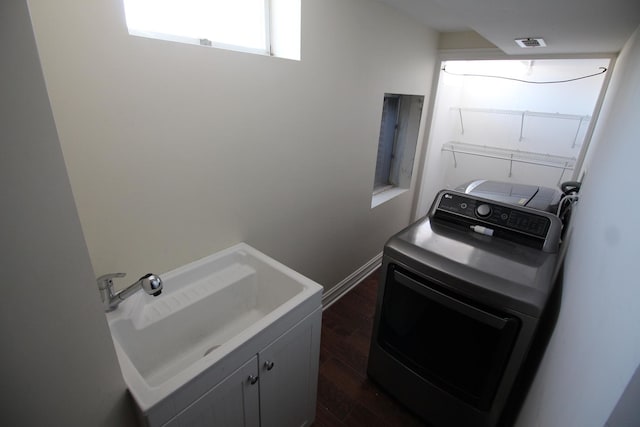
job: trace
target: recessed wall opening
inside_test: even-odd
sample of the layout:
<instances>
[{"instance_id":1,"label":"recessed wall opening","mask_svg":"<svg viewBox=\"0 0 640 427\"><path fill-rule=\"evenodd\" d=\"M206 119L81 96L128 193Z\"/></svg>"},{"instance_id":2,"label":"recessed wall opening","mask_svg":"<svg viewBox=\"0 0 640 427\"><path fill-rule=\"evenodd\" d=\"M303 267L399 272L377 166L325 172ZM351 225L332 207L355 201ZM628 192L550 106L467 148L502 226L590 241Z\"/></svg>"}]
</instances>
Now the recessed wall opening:
<instances>
[{"instance_id":1,"label":"recessed wall opening","mask_svg":"<svg viewBox=\"0 0 640 427\"><path fill-rule=\"evenodd\" d=\"M611 58L590 59L503 60L443 61L440 73L421 182L420 196L416 212L417 218L426 214L435 195L441 189L452 189L474 180L483 179L556 188L564 181L577 180L580 174L580 161L584 156L594 124L594 113L601 97Z\"/></svg>"},{"instance_id":2,"label":"recessed wall opening","mask_svg":"<svg viewBox=\"0 0 640 427\"><path fill-rule=\"evenodd\" d=\"M410 186L424 100L424 96L395 94L385 93L383 100L382 113L372 197L372 208L407 190Z\"/></svg>"}]
</instances>

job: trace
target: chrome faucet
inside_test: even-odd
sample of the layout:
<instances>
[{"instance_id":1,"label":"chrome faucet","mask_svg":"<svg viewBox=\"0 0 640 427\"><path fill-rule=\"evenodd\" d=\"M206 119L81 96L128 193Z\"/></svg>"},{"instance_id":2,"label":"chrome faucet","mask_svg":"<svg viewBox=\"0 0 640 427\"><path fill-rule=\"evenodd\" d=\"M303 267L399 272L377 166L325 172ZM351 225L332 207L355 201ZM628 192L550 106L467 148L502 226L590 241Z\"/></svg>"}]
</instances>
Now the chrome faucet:
<instances>
[{"instance_id":1,"label":"chrome faucet","mask_svg":"<svg viewBox=\"0 0 640 427\"><path fill-rule=\"evenodd\" d=\"M128 287L118 292L114 292L113 279L125 277L126 273L109 273L101 276L97 278L97 283L106 313L115 310L121 302L142 288L148 294L154 296L160 295L162 290L162 281L159 276L150 273L143 276L139 280Z\"/></svg>"}]
</instances>

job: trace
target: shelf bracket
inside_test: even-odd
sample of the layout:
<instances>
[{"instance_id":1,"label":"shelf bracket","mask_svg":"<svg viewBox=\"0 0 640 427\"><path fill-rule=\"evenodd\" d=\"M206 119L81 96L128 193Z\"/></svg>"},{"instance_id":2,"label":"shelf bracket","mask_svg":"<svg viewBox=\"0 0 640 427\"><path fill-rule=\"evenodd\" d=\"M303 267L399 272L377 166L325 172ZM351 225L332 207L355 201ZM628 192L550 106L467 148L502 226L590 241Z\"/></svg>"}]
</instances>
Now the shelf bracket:
<instances>
[{"instance_id":1,"label":"shelf bracket","mask_svg":"<svg viewBox=\"0 0 640 427\"><path fill-rule=\"evenodd\" d=\"M513 159L513 154L510 154L510 162L509 173L508 177L511 178L512 176Z\"/></svg>"},{"instance_id":2,"label":"shelf bracket","mask_svg":"<svg viewBox=\"0 0 640 427\"><path fill-rule=\"evenodd\" d=\"M519 142L522 142L524 138L523 136L523 132L525 117L526 111L523 111L521 115L521 122L520 133Z\"/></svg>"},{"instance_id":3,"label":"shelf bracket","mask_svg":"<svg viewBox=\"0 0 640 427\"><path fill-rule=\"evenodd\" d=\"M453 149L451 150L454 162L454 168L457 168L457 162L455 149Z\"/></svg>"},{"instance_id":4,"label":"shelf bracket","mask_svg":"<svg viewBox=\"0 0 640 427\"><path fill-rule=\"evenodd\" d=\"M557 185L560 186L562 182L562 179L566 170L568 169L568 162L565 162L564 167L562 169Z\"/></svg>"},{"instance_id":5,"label":"shelf bracket","mask_svg":"<svg viewBox=\"0 0 640 427\"><path fill-rule=\"evenodd\" d=\"M460 122L461 130L461 135L464 135L464 125L463 121L462 108L458 108Z\"/></svg>"},{"instance_id":6,"label":"shelf bracket","mask_svg":"<svg viewBox=\"0 0 640 427\"><path fill-rule=\"evenodd\" d=\"M573 143L571 149L575 148L580 130L581 127L584 120L584 117L581 117L577 128Z\"/></svg>"}]
</instances>

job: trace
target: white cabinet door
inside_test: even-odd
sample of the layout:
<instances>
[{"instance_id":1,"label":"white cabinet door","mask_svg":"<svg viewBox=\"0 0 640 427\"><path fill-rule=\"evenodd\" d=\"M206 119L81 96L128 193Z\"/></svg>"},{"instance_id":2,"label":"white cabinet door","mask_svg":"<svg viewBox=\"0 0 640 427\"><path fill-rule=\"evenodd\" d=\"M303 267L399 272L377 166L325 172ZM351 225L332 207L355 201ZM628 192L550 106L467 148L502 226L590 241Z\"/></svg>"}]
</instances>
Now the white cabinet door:
<instances>
[{"instance_id":1,"label":"white cabinet door","mask_svg":"<svg viewBox=\"0 0 640 427\"><path fill-rule=\"evenodd\" d=\"M165 427L211 427L215 426L234 427L260 427L259 410L259 389L257 362L256 355L245 364L206 393L165 425Z\"/></svg>"},{"instance_id":2,"label":"white cabinet door","mask_svg":"<svg viewBox=\"0 0 640 427\"><path fill-rule=\"evenodd\" d=\"M315 416L320 340L321 314L320 308L296 326L283 335L259 353L260 387L260 407L262 427L297 427L310 425Z\"/></svg>"}]
</instances>

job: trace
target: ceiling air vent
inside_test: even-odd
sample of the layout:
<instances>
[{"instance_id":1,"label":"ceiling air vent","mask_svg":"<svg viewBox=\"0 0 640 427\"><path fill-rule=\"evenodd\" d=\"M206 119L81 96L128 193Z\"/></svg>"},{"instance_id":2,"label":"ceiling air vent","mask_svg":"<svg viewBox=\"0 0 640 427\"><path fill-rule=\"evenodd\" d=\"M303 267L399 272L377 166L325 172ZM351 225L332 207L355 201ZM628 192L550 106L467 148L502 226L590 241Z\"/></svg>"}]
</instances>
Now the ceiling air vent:
<instances>
[{"instance_id":1,"label":"ceiling air vent","mask_svg":"<svg viewBox=\"0 0 640 427\"><path fill-rule=\"evenodd\" d=\"M522 48L524 48L546 47L545 41L541 38L536 38L531 37L527 38L523 38L515 39L515 42Z\"/></svg>"}]
</instances>

